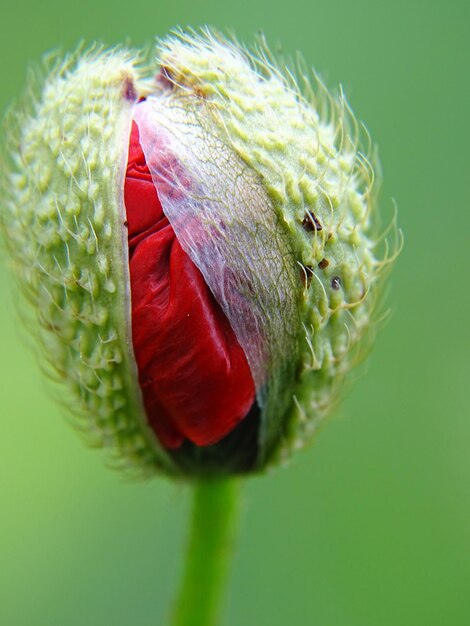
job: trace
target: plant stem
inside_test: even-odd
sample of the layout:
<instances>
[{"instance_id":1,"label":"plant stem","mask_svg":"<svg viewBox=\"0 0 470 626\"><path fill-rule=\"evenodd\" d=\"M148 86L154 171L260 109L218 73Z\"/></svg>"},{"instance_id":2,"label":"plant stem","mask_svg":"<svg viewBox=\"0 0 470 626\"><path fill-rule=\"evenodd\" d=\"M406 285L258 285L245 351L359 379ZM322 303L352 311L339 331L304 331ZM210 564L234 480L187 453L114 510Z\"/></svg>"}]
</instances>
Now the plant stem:
<instances>
[{"instance_id":1,"label":"plant stem","mask_svg":"<svg viewBox=\"0 0 470 626\"><path fill-rule=\"evenodd\" d=\"M172 622L172 626L216 626L218 618L222 594L229 569L233 549L238 511L239 484L237 480L227 478L202 480L194 485L193 505L191 531L185 568Z\"/></svg>"}]
</instances>

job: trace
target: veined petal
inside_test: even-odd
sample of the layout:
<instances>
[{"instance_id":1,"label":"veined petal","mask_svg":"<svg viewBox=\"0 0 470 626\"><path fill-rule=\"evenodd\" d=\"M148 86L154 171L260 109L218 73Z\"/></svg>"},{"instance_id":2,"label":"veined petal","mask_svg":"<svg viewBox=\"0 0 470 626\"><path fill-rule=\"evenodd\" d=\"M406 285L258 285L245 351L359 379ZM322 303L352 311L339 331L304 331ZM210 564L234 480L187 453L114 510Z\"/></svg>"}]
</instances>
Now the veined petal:
<instances>
[{"instance_id":1,"label":"veined petal","mask_svg":"<svg viewBox=\"0 0 470 626\"><path fill-rule=\"evenodd\" d=\"M139 142L138 128L134 122L132 129L125 186L125 201L128 219L132 308L132 330L134 350L138 366L139 378L149 422L166 448L178 448L186 439L200 446L213 445L230 432L248 413L254 401L254 384L245 355L226 317L208 287L201 273L183 249L164 213Z\"/></svg>"}]
</instances>

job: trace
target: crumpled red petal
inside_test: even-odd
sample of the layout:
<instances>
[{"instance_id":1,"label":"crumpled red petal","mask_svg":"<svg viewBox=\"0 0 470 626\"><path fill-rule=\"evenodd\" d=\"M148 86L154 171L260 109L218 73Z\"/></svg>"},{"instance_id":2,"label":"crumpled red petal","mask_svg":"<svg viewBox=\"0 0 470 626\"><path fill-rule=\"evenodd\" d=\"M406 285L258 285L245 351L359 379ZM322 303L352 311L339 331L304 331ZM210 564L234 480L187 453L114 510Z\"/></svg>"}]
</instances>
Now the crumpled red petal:
<instances>
[{"instance_id":1,"label":"crumpled red petal","mask_svg":"<svg viewBox=\"0 0 470 626\"><path fill-rule=\"evenodd\" d=\"M254 402L255 392L252 376L244 353L225 315L206 284L201 273L181 247L170 224L163 211L139 141L138 126L133 121L124 191L128 227L132 308L132 337L146 413L150 424L164 447L176 450L186 439L199 446L214 444L230 432L247 414Z\"/></svg>"}]
</instances>

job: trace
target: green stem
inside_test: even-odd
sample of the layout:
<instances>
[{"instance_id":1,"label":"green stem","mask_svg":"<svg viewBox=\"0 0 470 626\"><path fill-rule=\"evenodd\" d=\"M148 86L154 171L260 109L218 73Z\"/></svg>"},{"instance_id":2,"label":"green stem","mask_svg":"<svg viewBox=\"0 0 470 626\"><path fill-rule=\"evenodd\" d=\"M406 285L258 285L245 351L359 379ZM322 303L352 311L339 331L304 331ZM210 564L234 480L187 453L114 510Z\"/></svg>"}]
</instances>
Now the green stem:
<instances>
[{"instance_id":1,"label":"green stem","mask_svg":"<svg viewBox=\"0 0 470 626\"><path fill-rule=\"evenodd\" d=\"M191 531L186 563L181 586L175 607L172 626L216 626L221 602L221 597L229 569L233 548L238 510L239 481L227 479L207 479L194 484L194 495Z\"/></svg>"}]
</instances>

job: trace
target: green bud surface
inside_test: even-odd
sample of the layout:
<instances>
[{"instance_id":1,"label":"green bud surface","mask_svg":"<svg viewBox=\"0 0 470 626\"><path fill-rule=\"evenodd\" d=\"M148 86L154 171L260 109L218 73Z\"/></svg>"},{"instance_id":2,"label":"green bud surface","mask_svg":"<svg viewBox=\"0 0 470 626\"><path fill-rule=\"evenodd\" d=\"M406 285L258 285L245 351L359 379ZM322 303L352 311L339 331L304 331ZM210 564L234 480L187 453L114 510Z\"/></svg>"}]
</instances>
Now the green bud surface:
<instances>
[{"instance_id":1,"label":"green bud surface","mask_svg":"<svg viewBox=\"0 0 470 626\"><path fill-rule=\"evenodd\" d=\"M158 472L176 476L192 472L161 444L147 422L132 344L132 322L124 180L131 125L135 119L152 178L169 183L157 189L162 206L184 250L199 269L243 348L255 383L261 425L256 437L256 459L248 471L258 471L288 459L292 451L304 445L336 402L346 376L359 359L374 332L381 279L397 252L380 254L376 200L376 161L362 152L360 129L343 96L332 97L319 80L300 67L296 78L272 58L263 43L253 52L208 31L201 34L179 32L158 43L156 61L146 68L137 53L119 48L74 55L58 63L38 88L31 86L20 104L6 118L2 189L1 224L15 275L23 293L21 311L41 347L41 360L46 359L50 372L64 387L61 395L90 444L111 450L115 464L148 475ZM160 145L184 165L184 174L159 170Z\"/></svg>"}]
</instances>

